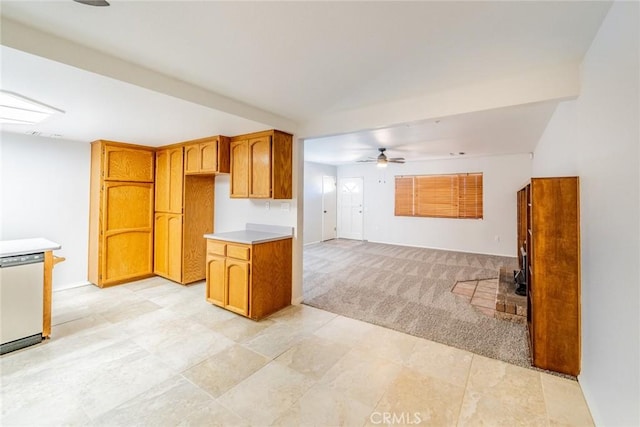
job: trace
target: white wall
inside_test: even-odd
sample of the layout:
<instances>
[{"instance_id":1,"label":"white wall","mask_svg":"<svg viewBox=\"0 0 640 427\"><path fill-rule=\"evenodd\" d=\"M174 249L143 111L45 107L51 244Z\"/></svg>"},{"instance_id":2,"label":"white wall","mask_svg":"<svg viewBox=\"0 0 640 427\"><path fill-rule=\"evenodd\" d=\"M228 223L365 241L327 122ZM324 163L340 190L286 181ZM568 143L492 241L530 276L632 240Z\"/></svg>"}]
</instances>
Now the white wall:
<instances>
[{"instance_id":1,"label":"white wall","mask_svg":"<svg viewBox=\"0 0 640 427\"><path fill-rule=\"evenodd\" d=\"M597 425L639 425L640 379L639 368L640 308L639 187L639 48L639 8L637 2L614 4L584 59L582 67L582 92L579 98L559 105L536 149L533 165L534 176L579 175L581 188L582 290L582 371L579 380Z\"/></svg>"},{"instance_id":2,"label":"white wall","mask_svg":"<svg viewBox=\"0 0 640 427\"><path fill-rule=\"evenodd\" d=\"M296 227L296 200L252 199L231 199L229 195L230 193L230 175L226 174L216 176L215 193L215 217L214 228L215 232L222 232L233 231L245 228L246 223L254 223L289 226Z\"/></svg>"},{"instance_id":3,"label":"white wall","mask_svg":"<svg viewBox=\"0 0 640 427\"><path fill-rule=\"evenodd\" d=\"M245 229L246 223L254 223L275 225L290 226L294 228L293 254L293 271L292 302L297 303L302 302L302 245L303 233L301 228L302 206L302 162L300 158L303 153L301 149L302 144L294 138L293 153L293 199L288 200L260 199L230 199L230 174L216 176L215 187L215 195L214 232L223 232Z\"/></svg>"},{"instance_id":4,"label":"white wall","mask_svg":"<svg viewBox=\"0 0 640 427\"><path fill-rule=\"evenodd\" d=\"M304 244L319 242L322 240L322 209L323 187L323 176L337 176L337 170L335 166L322 164L311 162L304 162Z\"/></svg>"},{"instance_id":5,"label":"white wall","mask_svg":"<svg viewBox=\"0 0 640 427\"><path fill-rule=\"evenodd\" d=\"M379 169L373 164L338 166L338 178L357 177L364 177L364 239L371 241L479 253L516 256L516 192L527 182L531 175L531 161L528 154L439 160L398 164L391 164L385 169ZM410 175L452 173L479 172L483 172L484 208L484 220L478 220L410 217L394 217L394 175Z\"/></svg>"},{"instance_id":6,"label":"white wall","mask_svg":"<svg viewBox=\"0 0 640 427\"><path fill-rule=\"evenodd\" d=\"M54 252L55 255L66 257L66 261L56 266L53 275L53 288L59 289L87 282L87 264L90 159L90 144L3 132L0 137L0 198L1 202L0 239L5 240L26 238L43 237L61 244L63 249Z\"/></svg>"}]
</instances>

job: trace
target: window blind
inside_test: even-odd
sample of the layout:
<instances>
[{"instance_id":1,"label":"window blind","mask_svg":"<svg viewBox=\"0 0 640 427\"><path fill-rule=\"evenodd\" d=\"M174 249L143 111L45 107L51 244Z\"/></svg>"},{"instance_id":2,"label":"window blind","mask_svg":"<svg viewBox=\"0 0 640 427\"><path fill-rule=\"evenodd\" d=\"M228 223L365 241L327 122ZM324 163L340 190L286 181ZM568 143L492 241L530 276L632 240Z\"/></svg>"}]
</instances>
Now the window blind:
<instances>
[{"instance_id":1,"label":"window blind","mask_svg":"<svg viewBox=\"0 0 640 427\"><path fill-rule=\"evenodd\" d=\"M483 186L482 173L462 173L460 174L434 175L402 176L395 176L395 216L403 216L436 217L449 218L483 219Z\"/></svg>"}]
</instances>

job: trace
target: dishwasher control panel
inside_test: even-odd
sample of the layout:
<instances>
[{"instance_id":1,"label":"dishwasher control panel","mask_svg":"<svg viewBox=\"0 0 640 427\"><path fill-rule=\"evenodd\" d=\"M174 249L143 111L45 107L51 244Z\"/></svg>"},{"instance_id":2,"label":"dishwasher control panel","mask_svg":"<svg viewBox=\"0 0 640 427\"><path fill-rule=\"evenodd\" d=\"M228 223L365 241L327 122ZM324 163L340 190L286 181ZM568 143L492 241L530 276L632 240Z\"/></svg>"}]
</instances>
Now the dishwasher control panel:
<instances>
[{"instance_id":1,"label":"dishwasher control panel","mask_svg":"<svg viewBox=\"0 0 640 427\"><path fill-rule=\"evenodd\" d=\"M4 257L0 258L0 268L5 268L22 265L43 262L44 260L44 252L39 253L19 255Z\"/></svg>"}]
</instances>

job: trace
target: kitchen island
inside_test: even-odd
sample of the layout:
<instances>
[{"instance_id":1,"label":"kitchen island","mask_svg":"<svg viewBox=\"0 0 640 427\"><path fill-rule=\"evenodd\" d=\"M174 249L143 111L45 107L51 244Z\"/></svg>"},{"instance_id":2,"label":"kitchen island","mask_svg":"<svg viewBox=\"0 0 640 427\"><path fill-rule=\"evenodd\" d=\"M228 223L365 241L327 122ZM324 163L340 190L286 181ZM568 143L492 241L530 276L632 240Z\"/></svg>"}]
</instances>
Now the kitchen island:
<instances>
[{"instance_id":1,"label":"kitchen island","mask_svg":"<svg viewBox=\"0 0 640 427\"><path fill-rule=\"evenodd\" d=\"M288 227L257 224L247 224L244 230L207 234L203 236L207 239L206 275L206 300L214 304L254 320L263 318L291 304L292 272L292 245L293 227Z\"/></svg>"}]
</instances>

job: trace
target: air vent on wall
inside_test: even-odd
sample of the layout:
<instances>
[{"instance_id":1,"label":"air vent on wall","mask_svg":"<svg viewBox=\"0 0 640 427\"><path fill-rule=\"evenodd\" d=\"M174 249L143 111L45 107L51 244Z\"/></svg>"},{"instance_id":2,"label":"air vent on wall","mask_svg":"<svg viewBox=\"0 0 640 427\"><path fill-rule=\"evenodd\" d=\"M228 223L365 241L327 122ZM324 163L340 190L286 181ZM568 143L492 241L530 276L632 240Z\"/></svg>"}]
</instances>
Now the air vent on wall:
<instances>
[{"instance_id":1,"label":"air vent on wall","mask_svg":"<svg viewBox=\"0 0 640 427\"><path fill-rule=\"evenodd\" d=\"M24 133L32 136L36 136L49 138L53 138L55 139L60 138L63 136L60 134L47 133L36 131L28 131Z\"/></svg>"}]
</instances>

